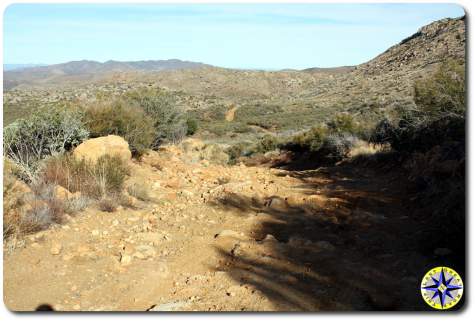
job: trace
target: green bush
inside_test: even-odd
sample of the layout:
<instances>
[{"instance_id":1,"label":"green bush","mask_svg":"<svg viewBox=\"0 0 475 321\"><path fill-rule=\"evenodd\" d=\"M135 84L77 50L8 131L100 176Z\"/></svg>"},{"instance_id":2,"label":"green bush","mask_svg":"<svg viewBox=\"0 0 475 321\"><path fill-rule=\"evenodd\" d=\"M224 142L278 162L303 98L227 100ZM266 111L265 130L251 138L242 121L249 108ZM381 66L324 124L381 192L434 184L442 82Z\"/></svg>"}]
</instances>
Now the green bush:
<instances>
[{"instance_id":1,"label":"green bush","mask_svg":"<svg viewBox=\"0 0 475 321\"><path fill-rule=\"evenodd\" d=\"M164 91L144 90L139 90L128 94L128 100L131 104L137 106L142 109L148 118L150 118L152 125L155 131L155 136L152 143L152 148L156 149L162 144L166 142L177 143L183 139L187 133L188 129L186 120L184 115L184 111L177 105L175 97L170 93Z\"/></svg>"},{"instance_id":2,"label":"green bush","mask_svg":"<svg viewBox=\"0 0 475 321\"><path fill-rule=\"evenodd\" d=\"M241 142L231 146L227 149L225 151L229 156L229 164L233 165L236 164L238 159L242 156L249 156L252 152L250 148L250 144L248 143Z\"/></svg>"},{"instance_id":3,"label":"green bush","mask_svg":"<svg viewBox=\"0 0 475 321\"><path fill-rule=\"evenodd\" d=\"M47 107L41 107L36 110L27 118L18 120L4 128L4 155L13 160L20 169L23 178L31 181L35 179L35 174L38 169L40 161L49 155L60 154L79 144L84 140L88 138L89 133L84 123L84 115L82 111L61 106L49 106Z\"/></svg>"},{"instance_id":4,"label":"green bush","mask_svg":"<svg viewBox=\"0 0 475 321\"><path fill-rule=\"evenodd\" d=\"M464 116L466 108L465 93L465 65L452 60L443 63L435 73L427 78L416 82L414 88L414 101L420 110L431 117L444 117L453 115Z\"/></svg>"},{"instance_id":5,"label":"green bush","mask_svg":"<svg viewBox=\"0 0 475 321\"><path fill-rule=\"evenodd\" d=\"M315 152L319 150L323 144L326 136L328 135L328 129L323 126L316 126L300 134L294 136L285 144L288 149L294 149L302 151L304 150L308 150L312 152Z\"/></svg>"},{"instance_id":6,"label":"green bush","mask_svg":"<svg viewBox=\"0 0 475 321\"><path fill-rule=\"evenodd\" d=\"M191 135L195 134L198 128L198 123L196 119L192 118L188 118L186 122L187 131L186 134L187 136L191 136Z\"/></svg>"},{"instance_id":7,"label":"green bush","mask_svg":"<svg viewBox=\"0 0 475 321\"><path fill-rule=\"evenodd\" d=\"M255 152L260 153L264 153L275 150L279 147L279 142L277 138L271 135L266 135L260 139L257 143L256 147L255 148Z\"/></svg>"},{"instance_id":8,"label":"green bush","mask_svg":"<svg viewBox=\"0 0 475 321\"><path fill-rule=\"evenodd\" d=\"M155 130L151 121L147 115L140 109L133 106L128 105L126 100L118 99L109 103L92 106L86 109L86 124L90 132L91 137L95 137L106 136L111 134L121 136L128 142L133 155L137 157L143 154L146 150L152 146L155 138Z\"/></svg>"},{"instance_id":9,"label":"green bush","mask_svg":"<svg viewBox=\"0 0 475 321\"><path fill-rule=\"evenodd\" d=\"M352 148L357 141L357 137L347 133L337 133L326 136L321 146L317 151L319 155L323 158L335 162L342 160L348 156Z\"/></svg>"}]
</instances>

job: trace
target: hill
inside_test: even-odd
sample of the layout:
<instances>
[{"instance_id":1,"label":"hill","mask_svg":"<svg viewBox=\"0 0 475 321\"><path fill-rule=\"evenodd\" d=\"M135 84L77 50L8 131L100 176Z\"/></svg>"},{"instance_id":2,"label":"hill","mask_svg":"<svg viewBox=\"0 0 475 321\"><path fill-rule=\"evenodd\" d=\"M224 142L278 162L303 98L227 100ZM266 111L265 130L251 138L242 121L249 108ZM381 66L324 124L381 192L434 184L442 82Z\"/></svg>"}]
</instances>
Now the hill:
<instances>
[{"instance_id":1,"label":"hill","mask_svg":"<svg viewBox=\"0 0 475 321\"><path fill-rule=\"evenodd\" d=\"M221 126L226 111L235 105L239 107L233 121L239 127L263 125L281 130L302 128L327 119L337 112L348 112L366 119L376 119L389 112L397 106L412 106L414 81L434 71L441 62L447 59L463 60L465 56L465 17L455 19L443 19L423 27L410 37L403 40L368 62L352 67L326 68L312 68L301 71L292 70L276 71L239 70L220 68L202 64L175 60L159 61L125 62L110 61L103 63L91 61L83 61L5 72L4 88L11 89L4 94L5 105L4 118L7 122L21 116L32 105L39 103L49 103L62 100L94 100L98 96L119 94L142 87L161 88L174 92L184 106L202 118L203 113L198 110L209 110L212 115L206 122L216 122Z\"/></svg>"},{"instance_id":2,"label":"hill","mask_svg":"<svg viewBox=\"0 0 475 321\"><path fill-rule=\"evenodd\" d=\"M157 60L135 61L125 62L110 60L103 63L89 60L73 61L65 63L43 66L34 66L29 68L26 66L18 70L5 70L4 75L5 81L4 88L8 89L20 84L51 83L55 83L60 81L93 79L95 76L118 72L145 71L155 71L200 68L206 66L205 64L174 59L167 60Z\"/></svg>"}]
</instances>

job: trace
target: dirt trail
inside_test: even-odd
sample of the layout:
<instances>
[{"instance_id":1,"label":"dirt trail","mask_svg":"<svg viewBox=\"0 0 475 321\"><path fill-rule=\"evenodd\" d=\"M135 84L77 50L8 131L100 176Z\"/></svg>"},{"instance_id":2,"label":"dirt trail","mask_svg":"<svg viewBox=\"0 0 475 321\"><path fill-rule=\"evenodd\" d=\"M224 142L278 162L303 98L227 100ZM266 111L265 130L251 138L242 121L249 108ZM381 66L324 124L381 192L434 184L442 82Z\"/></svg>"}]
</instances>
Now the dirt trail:
<instances>
[{"instance_id":1,"label":"dirt trail","mask_svg":"<svg viewBox=\"0 0 475 321\"><path fill-rule=\"evenodd\" d=\"M153 311L188 310L209 311L278 311L400 309L425 309L418 291L421 273L431 266L431 258L421 254L416 240L420 224L412 218L407 210L402 187L389 175L376 176L374 172L346 167L324 168L318 171L288 171L261 167L219 166L191 159L177 150L151 154L132 166L132 179L142 180L150 189L154 201L137 203L137 209L121 209L111 214L92 208L70 219L67 223L28 237L24 247L16 249L4 257L4 301L11 310L33 310L41 304L50 304L55 310L110 311L122 310Z\"/></svg>"}]
</instances>

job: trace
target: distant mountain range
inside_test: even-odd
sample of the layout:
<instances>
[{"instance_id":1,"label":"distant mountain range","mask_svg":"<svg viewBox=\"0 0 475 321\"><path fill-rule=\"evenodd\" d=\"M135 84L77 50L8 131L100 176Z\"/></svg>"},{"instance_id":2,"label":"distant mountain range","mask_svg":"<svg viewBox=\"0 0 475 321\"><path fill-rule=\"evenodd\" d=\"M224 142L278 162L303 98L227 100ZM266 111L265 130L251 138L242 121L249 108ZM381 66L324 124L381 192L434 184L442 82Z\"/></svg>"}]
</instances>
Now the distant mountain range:
<instances>
[{"instance_id":1,"label":"distant mountain range","mask_svg":"<svg viewBox=\"0 0 475 321\"><path fill-rule=\"evenodd\" d=\"M4 71L8 71L22 69L29 68L33 67L46 66L46 64L34 64L31 63L27 64L5 64L3 65L3 69Z\"/></svg>"},{"instance_id":2,"label":"distant mountain range","mask_svg":"<svg viewBox=\"0 0 475 321\"><path fill-rule=\"evenodd\" d=\"M320 105L334 105L337 99L341 105L350 106L359 101L368 105L387 105L411 96L414 81L433 71L438 65L448 59L465 60L465 17L453 19L443 19L422 27L414 34L391 47L381 54L365 63L355 66L347 66L328 68L310 68L302 70L288 70L270 71L221 68L197 62L183 61L178 59L137 61L125 62L110 60L103 63L89 60L73 61L66 63L9 70L4 68L4 90L15 89L48 88L69 86L76 88L80 85L96 83L139 82L153 83L166 88L200 94L205 93L232 99L246 97L254 99L279 96L286 97L301 97L309 100L316 99Z\"/></svg>"},{"instance_id":3,"label":"distant mountain range","mask_svg":"<svg viewBox=\"0 0 475 321\"><path fill-rule=\"evenodd\" d=\"M176 59L171 59L167 60L157 60L135 61L126 62L110 60L103 63L90 60L73 61L59 64L45 65L41 66L35 65L4 65L4 88L9 89L20 84L29 84L38 82L45 83L56 80L58 78L70 76L78 77L84 80L95 78L96 76L110 73L142 71L157 71L201 68L209 65L197 62L184 61Z\"/></svg>"}]
</instances>

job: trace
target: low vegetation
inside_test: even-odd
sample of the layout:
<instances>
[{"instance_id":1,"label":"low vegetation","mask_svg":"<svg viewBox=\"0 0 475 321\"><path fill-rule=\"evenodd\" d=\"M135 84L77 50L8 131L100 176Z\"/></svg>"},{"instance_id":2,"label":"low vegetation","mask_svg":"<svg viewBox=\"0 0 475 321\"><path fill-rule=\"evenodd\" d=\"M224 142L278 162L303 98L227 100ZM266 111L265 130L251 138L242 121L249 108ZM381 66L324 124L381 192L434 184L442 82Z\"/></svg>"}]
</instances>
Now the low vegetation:
<instances>
[{"instance_id":1,"label":"low vegetation","mask_svg":"<svg viewBox=\"0 0 475 321\"><path fill-rule=\"evenodd\" d=\"M87 162L86 160L79 160L71 155L67 154L60 156L51 158L47 160L43 169L40 175L40 179L47 183L61 186L73 193L78 192L82 194L96 199L100 199L112 194L116 194L121 192L127 175L129 174L129 169L126 163L120 157L116 156L105 155L99 158L96 163Z\"/></svg>"},{"instance_id":2,"label":"low vegetation","mask_svg":"<svg viewBox=\"0 0 475 321\"><path fill-rule=\"evenodd\" d=\"M409 178L418 185L420 192L420 202L432 212L438 218L455 220L462 229L465 216L465 122L466 109L465 92L465 75L464 64L452 60L444 64L431 76L415 83L414 94L416 105L415 109L401 108L398 119L392 120L384 119L376 127L372 136L372 142L389 143L403 158L403 165L409 173Z\"/></svg>"},{"instance_id":3,"label":"low vegetation","mask_svg":"<svg viewBox=\"0 0 475 321\"><path fill-rule=\"evenodd\" d=\"M69 108L62 106L53 107L41 107L36 110L28 117L16 121L4 128L4 154L15 163L22 178L28 181L33 181L41 160L48 156L63 153L78 145L89 136L89 132L84 123L84 114L81 110Z\"/></svg>"},{"instance_id":4,"label":"low vegetation","mask_svg":"<svg viewBox=\"0 0 475 321\"><path fill-rule=\"evenodd\" d=\"M117 135L123 137L129 144L132 153L136 156L140 156L153 144L155 137L155 130L152 122L142 110L134 106L130 106L125 100L117 99L110 102L98 103L86 108L86 123L87 127L90 132L91 137L98 137L110 135Z\"/></svg>"}]
</instances>

